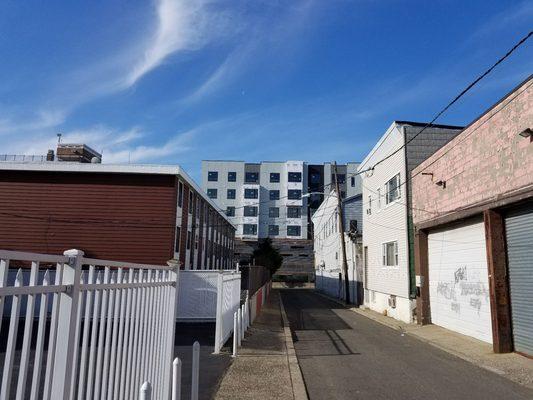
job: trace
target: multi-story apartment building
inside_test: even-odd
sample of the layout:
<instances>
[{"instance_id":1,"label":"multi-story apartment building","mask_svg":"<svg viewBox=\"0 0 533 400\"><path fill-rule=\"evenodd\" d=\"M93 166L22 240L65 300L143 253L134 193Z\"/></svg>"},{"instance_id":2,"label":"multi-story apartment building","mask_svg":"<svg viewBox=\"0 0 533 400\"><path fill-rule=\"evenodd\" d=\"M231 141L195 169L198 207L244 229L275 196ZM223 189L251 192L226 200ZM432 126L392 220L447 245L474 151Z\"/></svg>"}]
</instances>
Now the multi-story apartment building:
<instances>
[{"instance_id":1,"label":"multi-story apartment building","mask_svg":"<svg viewBox=\"0 0 533 400\"><path fill-rule=\"evenodd\" d=\"M325 193L329 193L334 187L334 169L332 163L318 164L309 164L303 161L247 163L243 161L216 161L208 160L202 162L202 187L213 201L224 211L237 229L236 236L245 240L255 240L268 237L275 239L307 239L312 237L311 217L323 201ZM360 178L356 174L358 163L349 163L337 166L337 171L341 195L344 199L361 193Z\"/></svg>"},{"instance_id":2,"label":"multi-story apartment building","mask_svg":"<svg viewBox=\"0 0 533 400\"><path fill-rule=\"evenodd\" d=\"M463 127L434 124L427 128L425 123L402 121L394 121L358 168L362 176L363 198L363 236L365 305L374 310L405 322L412 322L415 303L414 248L414 233L410 208L411 200L411 189L408 177L412 170L428 157L452 139L461 131Z\"/></svg>"}]
</instances>

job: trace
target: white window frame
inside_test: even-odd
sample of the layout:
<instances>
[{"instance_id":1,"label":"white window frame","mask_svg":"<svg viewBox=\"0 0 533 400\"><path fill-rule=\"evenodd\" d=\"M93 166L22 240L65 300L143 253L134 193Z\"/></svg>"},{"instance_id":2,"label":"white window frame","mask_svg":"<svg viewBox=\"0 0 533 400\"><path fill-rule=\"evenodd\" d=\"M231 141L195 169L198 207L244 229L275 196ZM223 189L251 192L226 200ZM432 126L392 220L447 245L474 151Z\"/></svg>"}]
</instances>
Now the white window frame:
<instances>
[{"instance_id":1,"label":"white window frame","mask_svg":"<svg viewBox=\"0 0 533 400\"><path fill-rule=\"evenodd\" d=\"M400 175L400 174L401 173L397 173L385 183L385 191L386 203L387 205L395 202L401 199ZM397 184L396 188L397 192L397 197L391 200L390 197L391 190L390 190L389 186L392 180L393 181L394 180L397 179Z\"/></svg>"},{"instance_id":2,"label":"white window frame","mask_svg":"<svg viewBox=\"0 0 533 400\"><path fill-rule=\"evenodd\" d=\"M398 241L394 239L394 241L383 242L382 245L382 266L386 268L393 267L398 267L399 265L398 245ZM392 260L393 264L389 264L387 246L392 244L394 246L393 251L393 257L394 259Z\"/></svg>"}]
</instances>

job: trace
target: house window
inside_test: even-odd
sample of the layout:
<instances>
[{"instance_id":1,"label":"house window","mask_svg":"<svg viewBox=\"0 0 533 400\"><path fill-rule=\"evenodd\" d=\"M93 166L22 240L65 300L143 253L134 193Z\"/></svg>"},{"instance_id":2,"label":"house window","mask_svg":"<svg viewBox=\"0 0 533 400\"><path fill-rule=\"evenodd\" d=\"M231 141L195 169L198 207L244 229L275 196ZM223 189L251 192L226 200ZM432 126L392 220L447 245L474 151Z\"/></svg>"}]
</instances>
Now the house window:
<instances>
[{"instance_id":1,"label":"house window","mask_svg":"<svg viewBox=\"0 0 533 400\"><path fill-rule=\"evenodd\" d=\"M227 199L235 199L236 197L236 190L234 189L227 189Z\"/></svg>"},{"instance_id":2,"label":"house window","mask_svg":"<svg viewBox=\"0 0 533 400\"><path fill-rule=\"evenodd\" d=\"M180 181L178 184L178 206L181 208L183 204L183 185Z\"/></svg>"},{"instance_id":3,"label":"house window","mask_svg":"<svg viewBox=\"0 0 533 400\"><path fill-rule=\"evenodd\" d=\"M251 206L245 206L244 209L244 216L247 217L255 217L257 216L258 208L259 207Z\"/></svg>"},{"instance_id":4,"label":"house window","mask_svg":"<svg viewBox=\"0 0 533 400\"><path fill-rule=\"evenodd\" d=\"M216 199L217 197L217 189L207 189L207 193L208 197L212 199Z\"/></svg>"},{"instance_id":5,"label":"house window","mask_svg":"<svg viewBox=\"0 0 533 400\"><path fill-rule=\"evenodd\" d=\"M244 198L247 199L257 199L258 197L258 190L256 189L245 189L244 192Z\"/></svg>"},{"instance_id":6,"label":"house window","mask_svg":"<svg viewBox=\"0 0 533 400\"><path fill-rule=\"evenodd\" d=\"M269 217L272 218L278 218L279 216L279 208L277 207L270 207L269 210Z\"/></svg>"},{"instance_id":7,"label":"house window","mask_svg":"<svg viewBox=\"0 0 533 400\"><path fill-rule=\"evenodd\" d=\"M353 175L350 180L351 184L351 187L355 187L355 178Z\"/></svg>"},{"instance_id":8,"label":"house window","mask_svg":"<svg viewBox=\"0 0 533 400\"><path fill-rule=\"evenodd\" d=\"M259 174L256 172L246 172L245 175L245 183L257 183L259 179Z\"/></svg>"},{"instance_id":9,"label":"house window","mask_svg":"<svg viewBox=\"0 0 533 400\"><path fill-rule=\"evenodd\" d=\"M338 185L339 184L344 184L346 181L346 175L344 174L337 174ZM335 182L335 174L332 174L331 182Z\"/></svg>"},{"instance_id":10,"label":"house window","mask_svg":"<svg viewBox=\"0 0 533 400\"><path fill-rule=\"evenodd\" d=\"M280 191L278 190L270 190L269 192L269 196L270 200L279 200L280 198Z\"/></svg>"},{"instance_id":11,"label":"house window","mask_svg":"<svg viewBox=\"0 0 533 400\"><path fill-rule=\"evenodd\" d=\"M287 207L287 218L301 218L301 207L298 207L291 206Z\"/></svg>"},{"instance_id":12,"label":"house window","mask_svg":"<svg viewBox=\"0 0 533 400\"><path fill-rule=\"evenodd\" d=\"M288 172L288 182L301 182L302 180L302 174L299 172Z\"/></svg>"},{"instance_id":13,"label":"house window","mask_svg":"<svg viewBox=\"0 0 533 400\"><path fill-rule=\"evenodd\" d=\"M384 243L381 245L383 246L382 250L383 266L397 266L398 264L398 245L397 241L392 241L394 242L390 242Z\"/></svg>"},{"instance_id":14,"label":"house window","mask_svg":"<svg viewBox=\"0 0 533 400\"><path fill-rule=\"evenodd\" d=\"M218 172L216 171L208 171L208 181L213 182L219 181L218 180Z\"/></svg>"},{"instance_id":15,"label":"house window","mask_svg":"<svg viewBox=\"0 0 533 400\"><path fill-rule=\"evenodd\" d=\"M294 225L291 225L287 226L287 236L300 236L301 234L301 227L299 226Z\"/></svg>"},{"instance_id":16,"label":"house window","mask_svg":"<svg viewBox=\"0 0 533 400\"><path fill-rule=\"evenodd\" d=\"M271 236L278 236L279 234L279 226L277 225L269 225L268 235L269 234Z\"/></svg>"},{"instance_id":17,"label":"house window","mask_svg":"<svg viewBox=\"0 0 533 400\"><path fill-rule=\"evenodd\" d=\"M301 190L288 190L288 199L293 200L300 200L301 198Z\"/></svg>"},{"instance_id":18,"label":"house window","mask_svg":"<svg viewBox=\"0 0 533 400\"><path fill-rule=\"evenodd\" d=\"M386 204L388 204L400 198L401 197L400 192L400 174L397 174L387 182L385 186L386 192Z\"/></svg>"},{"instance_id":19,"label":"house window","mask_svg":"<svg viewBox=\"0 0 533 400\"><path fill-rule=\"evenodd\" d=\"M243 234L246 235L256 235L257 233L257 225L253 224L244 224L243 227Z\"/></svg>"},{"instance_id":20,"label":"house window","mask_svg":"<svg viewBox=\"0 0 533 400\"><path fill-rule=\"evenodd\" d=\"M368 199L368 207L366 212L367 214L371 214L372 212L372 198L369 194Z\"/></svg>"},{"instance_id":21,"label":"house window","mask_svg":"<svg viewBox=\"0 0 533 400\"><path fill-rule=\"evenodd\" d=\"M234 217L235 215L235 207L231 206L228 206L226 210L226 215L229 217Z\"/></svg>"},{"instance_id":22,"label":"house window","mask_svg":"<svg viewBox=\"0 0 533 400\"><path fill-rule=\"evenodd\" d=\"M280 174L278 173L270 173L270 183L279 183L280 181Z\"/></svg>"},{"instance_id":23,"label":"house window","mask_svg":"<svg viewBox=\"0 0 533 400\"><path fill-rule=\"evenodd\" d=\"M227 178L228 182L236 182L236 172L228 172L228 176Z\"/></svg>"},{"instance_id":24,"label":"house window","mask_svg":"<svg viewBox=\"0 0 533 400\"><path fill-rule=\"evenodd\" d=\"M179 252L180 242L180 234L181 230L179 226L176 227L175 245L175 252Z\"/></svg>"},{"instance_id":25,"label":"house window","mask_svg":"<svg viewBox=\"0 0 533 400\"><path fill-rule=\"evenodd\" d=\"M187 237L186 248L189 249L190 249L191 245L191 239L192 235L190 231L187 232Z\"/></svg>"}]
</instances>

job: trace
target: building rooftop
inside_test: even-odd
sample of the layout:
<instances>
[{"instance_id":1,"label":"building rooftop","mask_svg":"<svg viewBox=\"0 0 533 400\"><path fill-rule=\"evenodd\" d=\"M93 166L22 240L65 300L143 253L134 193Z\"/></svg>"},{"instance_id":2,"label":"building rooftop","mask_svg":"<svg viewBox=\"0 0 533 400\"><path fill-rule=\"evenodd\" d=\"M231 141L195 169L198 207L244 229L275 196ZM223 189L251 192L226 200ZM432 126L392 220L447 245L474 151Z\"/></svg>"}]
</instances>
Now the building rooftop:
<instances>
[{"instance_id":1,"label":"building rooftop","mask_svg":"<svg viewBox=\"0 0 533 400\"><path fill-rule=\"evenodd\" d=\"M15 162L8 161L4 162L0 162L0 171L4 170L11 171L57 172L76 173L102 173L125 174L138 174L169 175L178 176L182 178L196 191L201 195L203 199L207 202L223 216L227 222L231 224L224 211L219 208L196 183L179 165L163 165L141 164L111 164L87 163L55 162Z\"/></svg>"}]
</instances>

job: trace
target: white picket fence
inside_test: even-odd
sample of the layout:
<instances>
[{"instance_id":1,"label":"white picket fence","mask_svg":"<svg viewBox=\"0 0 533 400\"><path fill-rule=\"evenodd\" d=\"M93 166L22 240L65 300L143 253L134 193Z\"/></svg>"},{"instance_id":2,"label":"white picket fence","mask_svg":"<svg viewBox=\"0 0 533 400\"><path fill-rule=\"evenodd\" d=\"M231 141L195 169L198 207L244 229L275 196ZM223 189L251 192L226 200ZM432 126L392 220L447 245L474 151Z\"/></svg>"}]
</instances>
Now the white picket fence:
<instances>
[{"instance_id":1,"label":"white picket fence","mask_svg":"<svg viewBox=\"0 0 533 400\"><path fill-rule=\"evenodd\" d=\"M7 330L7 346L5 351L0 394L0 400L29 398L34 399L139 399L141 384L147 380L154 386L153 398L168 398L171 388L171 384L179 269L175 266L142 265L86 258L81 250L69 250L60 256L0 250L0 332ZM9 304L9 325L1 326L6 299ZM17 269L14 284L7 286L10 267ZM19 330L21 307L26 313L21 337ZM30 266L28 278L18 266L23 261ZM39 269L53 268L56 272L53 283L49 271L39 275ZM35 320L37 327L35 348L31 345ZM22 348L18 351L17 340L22 340Z\"/></svg>"},{"instance_id":2,"label":"white picket fence","mask_svg":"<svg viewBox=\"0 0 533 400\"><path fill-rule=\"evenodd\" d=\"M240 307L241 273L234 270L186 270L180 272L180 281L177 317L181 321L216 321L214 353L219 353L222 347L232 334L233 330L233 315Z\"/></svg>"}]
</instances>

